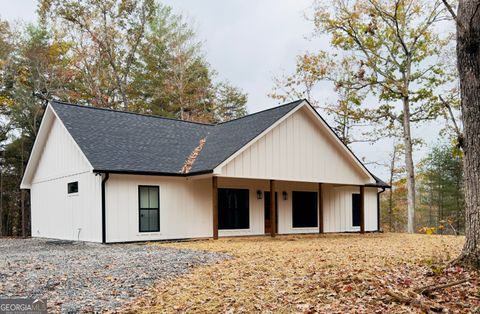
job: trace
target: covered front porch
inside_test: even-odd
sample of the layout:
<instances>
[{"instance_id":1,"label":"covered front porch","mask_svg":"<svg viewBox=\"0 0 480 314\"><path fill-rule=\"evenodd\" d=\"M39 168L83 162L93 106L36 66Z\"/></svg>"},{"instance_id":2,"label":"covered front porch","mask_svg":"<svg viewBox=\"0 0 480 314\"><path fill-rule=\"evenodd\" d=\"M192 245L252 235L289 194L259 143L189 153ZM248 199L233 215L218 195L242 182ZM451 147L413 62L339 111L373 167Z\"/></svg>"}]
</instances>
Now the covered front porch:
<instances>
[{"instance_id":1,"label":"covered front porch","mask_svg":"<svg viewBox=\"0 0 480 314\"><path fill-rule=\"evenodd\" d=\"M378 217L379 219L378 194L381 190L373 186L364 186L327 183L274 180L251 179L213 176L212 181L213 221L213 239L224 236L238 236L261 235L267 234L273 237L277 234L291 234L337 232L358 232L375 231L379 230Z\"/></svg>"}]
</instances>

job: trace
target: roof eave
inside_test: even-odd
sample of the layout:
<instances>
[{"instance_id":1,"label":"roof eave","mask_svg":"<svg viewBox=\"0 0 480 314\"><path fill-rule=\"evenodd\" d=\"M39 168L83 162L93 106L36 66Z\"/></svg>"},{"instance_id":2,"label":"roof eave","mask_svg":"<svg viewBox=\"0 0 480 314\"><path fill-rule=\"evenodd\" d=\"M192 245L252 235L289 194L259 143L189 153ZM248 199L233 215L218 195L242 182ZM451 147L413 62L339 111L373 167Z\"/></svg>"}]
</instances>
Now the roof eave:
<instances>
[{"instance_id":1,"label":"roof eave","mask_svg":"<svg viewBox=\"0 0 480 314\"><path fill-rule=\"evenodd\" d=\"M133 175L140 175L157 176L180 177L188 177L207 174L213 173L213 170L206 170L196 171L188 173L177 173L167 172L147 171L125 170L118 170L98 169L94 169L93 172L96 173L122 174Z\"/></svg>"},{"instance_id":2,"label":"roof eave","mask_svg":"<svg viewBox=\"0 0 480 314\"><path fill-rule=\"evenodd\" d=\"M374 187L378 188L391 189L391 186L387 184L377 183L375 184L365 184L365 187Z\"/></svg>"}]
</instances>

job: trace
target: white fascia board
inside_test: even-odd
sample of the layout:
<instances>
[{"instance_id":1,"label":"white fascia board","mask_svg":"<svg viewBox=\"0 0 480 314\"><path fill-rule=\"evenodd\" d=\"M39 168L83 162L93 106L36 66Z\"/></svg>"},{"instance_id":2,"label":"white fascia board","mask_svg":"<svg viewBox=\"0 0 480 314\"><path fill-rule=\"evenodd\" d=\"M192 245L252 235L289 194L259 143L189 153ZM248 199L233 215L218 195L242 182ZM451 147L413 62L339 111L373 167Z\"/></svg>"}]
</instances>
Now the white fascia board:
<instances>
[{"instance_id":1,"label":"white fascia board","mask_svg":"<svg viewBox=\"0 0 480 314\"><path fill-rule=\"evenodd\" d=\"M52 124L54 119L58 119L57 120L68 135L85 160L89 166L91 171L93 171L93 167L66 127L53 108L49 103L46 109L39 128L28 162L20 186L21 189L30 189L34 173L38 164L41 154L42 149L48 139L48 135Z\"/></svg>"},{"instance_id":2,"label":"white fascia board","mask_svg":"<svg viewBox=\"0 0 480 314\"><path fill-rule=\"evenodd\" d=\"M362 172L372 180L372 181L368 183L375 183L376 181L372 175L366 168L358 159L354 154L340 139L334 132L327 123L323 120L319 114L311 105L306 106L315 118L315 119L323 128L327 130L327 131L337 144L354 162L358 166Z\"/></svg>"},{"instance_id":3,"label":"white fascia board","mask_svg":"<svg viewBox=\"0 0 480 314\"><path fill-rule=\"evenodd\" d=\"M53 116L54 118L53 110L49 104L48 104L41 121L39 129L36 137L29 157L20 186L20 189L31 189L31 182L39 160L41 153L42 146L45 144L50 128L53 122Z\"/></svg>"}]
</instances>

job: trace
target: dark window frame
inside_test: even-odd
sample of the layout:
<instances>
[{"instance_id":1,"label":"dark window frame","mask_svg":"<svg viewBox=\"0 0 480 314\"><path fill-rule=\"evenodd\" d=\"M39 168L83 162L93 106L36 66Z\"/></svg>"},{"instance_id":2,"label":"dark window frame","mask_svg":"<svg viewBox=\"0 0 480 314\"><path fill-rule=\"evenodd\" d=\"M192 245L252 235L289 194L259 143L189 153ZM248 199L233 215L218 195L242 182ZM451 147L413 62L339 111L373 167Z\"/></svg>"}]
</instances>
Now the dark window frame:
<instances>
[{"instance_id":1,"label":"dark window frame","mask_svg":"<svg viewBox=\"0 0 480 314\"><path fill-rule=\"evenodd\" d=\"M138 219L139 219L138 223L139 229L138 229L140 233L144 233L159 232L160 230L160 214L159 210L160 206L160 190L158 185L139 185L138 188ZM142 188L156 188L157 192L157 208L142 208L141 205L141 192L140 192ZM155 229L142 230L141 223L141 218L142 210L146 210L150 211L155 210L157 211L158 222L157 226L159 226Z\"/></svg>"},{"instance_id":2,"label":"dark window frame","mask_svg":"<svg viewBox=\"0 0 480 314\"><path fill-rule=\"evenodd\" d=\"M218 228L220 230L246 230L250 229L250 194L250 190L247 188L219 188L218 191L218 202L219 206L218 210L219 220L218 218L219 223ZM246 210L245 214L246 212L246 226L242 226L237 228L229 227L222 226L223 222L222 216L222 203L223 203L221 199L219 198L221 197L223 192L228 190L232 191L242 191L244 194L246 191L246 208L241 209L241 208L236 210Z\"/></svg>"},{"instance_id":3,"label":"dark window frame","mask_svg":"<svg viewBox=\"0 0 480 314\"><path fill-rule=\"evenodd\" d=\"M360 209L361 204L360 193L352 193L352 212L351 210L352 216L352 227L360 228L361 226L361 207ZM355 212L356 208L354 207L355 203L355 199L357 199L358 203L358 212L355 216ZM358 224L355 224L356 217L358 220Z\"/></svg>"},{"instance_id":4,"label":"dark window frame","mask_svg":"<svg viewBox=\"0 0 480 314\"><path fill-rule=\"evenodd\" d=\"M292 225L292 229L300 229L317 228L319 227L319 223L318 218L319 220L318 205L318 193L314 191L300 191L296 190L298 191L292 191L291 194L291 201ZM315 225L303 226L298 226L295 225L294 202L295 198L294 194L298 194L296 193L310 193L315 195Z\"/></svg>"},{"instance_id":5,"label":"dark window frame","mask_svg":"<svg viewBox=\"0 0 480 314\"><path fill-rule=\"evenodd\" d=\"M79 185L78 181L74 181L72 182L68 182L67 185L67 194L75 194L79 193ZM73 190L70 188L73 187Z\"/></svg>"}]
</instances>

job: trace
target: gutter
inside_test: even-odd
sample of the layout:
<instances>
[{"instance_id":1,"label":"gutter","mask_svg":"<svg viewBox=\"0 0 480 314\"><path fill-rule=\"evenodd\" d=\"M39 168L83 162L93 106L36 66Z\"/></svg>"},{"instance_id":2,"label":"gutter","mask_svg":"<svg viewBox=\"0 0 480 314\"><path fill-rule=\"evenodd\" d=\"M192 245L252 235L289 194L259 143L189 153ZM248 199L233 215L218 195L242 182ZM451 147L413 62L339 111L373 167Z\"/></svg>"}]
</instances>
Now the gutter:
<instances>
[{"instance_id":1,"label":"gutter","mask_svg":"<svg viewBox=\"0 0 480 314\"><path fill-rule=\"evenodd\" d=\"M118 174L139 175L146 175L159 176L180 177L188 177L193 176L213 173L213 170L205 170L187 173L183 173L159 172L139 171L119 170L110 170L94 169L93 171L94 173L113 174Z\"/></svg>"},{"instance_id":2,"label":"gutter","mask_svg":"<svg viewBox=\"0 0 480 314\"><path fill-rule=\"evenodd\" d=\"M102 210L102 243L105 244L106 242L106 196L105 198L106 190L106 183L109 179L109 175L108 171L105 175L102 180L101 186L101 190Z\"/></svg>"},{"instance_id":3,"label":"gutter","mask_svg":"<svg viewBox=\"0 0 480 314\"><path fill-rule=\"evenodd\" d=\"M385 187L382 187L382 190L378 192L377 193L377 232L380 232L380 194L384 192L385 192Z\"/></svg>"}]
</instances>

